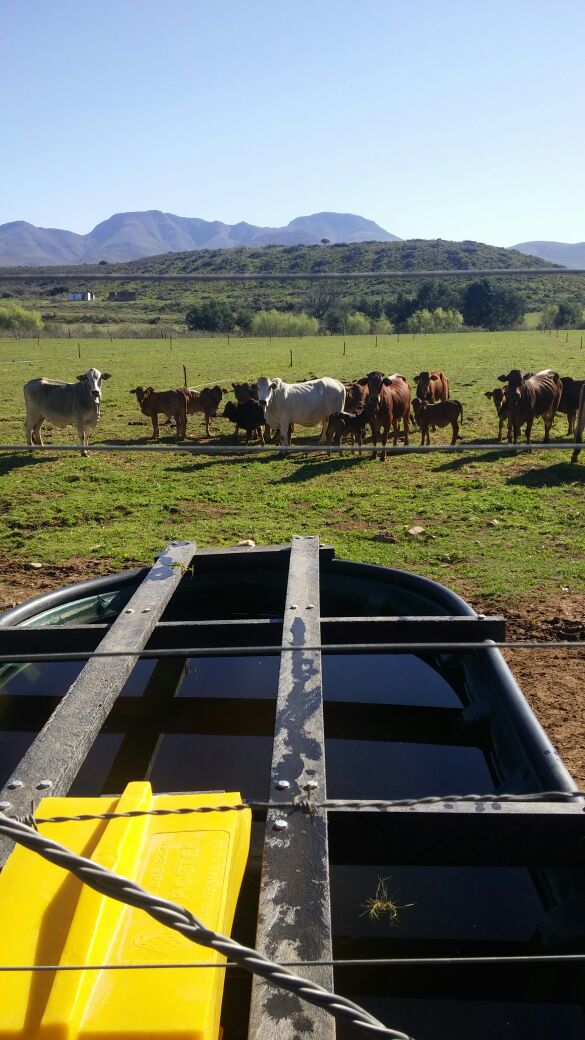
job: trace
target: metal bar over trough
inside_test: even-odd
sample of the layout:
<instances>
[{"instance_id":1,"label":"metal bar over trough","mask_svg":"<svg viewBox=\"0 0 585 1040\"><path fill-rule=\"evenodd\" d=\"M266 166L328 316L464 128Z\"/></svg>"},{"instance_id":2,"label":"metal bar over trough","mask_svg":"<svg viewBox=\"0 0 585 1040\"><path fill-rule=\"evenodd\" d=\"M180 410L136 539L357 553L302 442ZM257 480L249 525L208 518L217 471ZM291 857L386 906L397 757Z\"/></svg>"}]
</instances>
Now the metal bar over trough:
<instances>
[{"instance_id":1,"label":"metal bar over trough","mask_svg":"<svg viewBox=\"0 0 585 1040\"><path fill-rule=\"evenodd\" d=\"M317 791L320 799L326 797L321 652L302 648L320 640L319 538L295 536L292 542L282 637L282 649L296 647L300 652L281 656L271 771L271 800L289 802L292 795ZM322 809L309 816L299 812L289 815L276 807L267 813L256 941L257 948L271 959L332 960L327 814ZM332 1019L319 1010L308 1007L292 994L274 994L274 988L259 978L254 979L248 1040L272 1040L277 1033L281 1040L293 1040L301 1031L310 1033L314 1040L333 1040L335 1033ZM333 988L332 968L311 968L306 976L329 989Z\"/></svg>"},{"instance_id":2,"label":"metal bar over trough","mask_svg":"<svg viewBox=\"0 0 585 1040\"><path fill-rule=\"evenodd\" d=\"M102 726L138 659L135 654L145 646L196 550L194 542L172 542L158 558L132 597L127 606L113 624L99 645L100 649L108 651L131 651L128 655L89 660L21 761L16 773L0 793L0 805L12 814L30 812L31 790L48 791L53 795L66 795ZM0 841L0 866L4 863L12 848L12 843L3 837Z\"/></svg>"}]
</instances>

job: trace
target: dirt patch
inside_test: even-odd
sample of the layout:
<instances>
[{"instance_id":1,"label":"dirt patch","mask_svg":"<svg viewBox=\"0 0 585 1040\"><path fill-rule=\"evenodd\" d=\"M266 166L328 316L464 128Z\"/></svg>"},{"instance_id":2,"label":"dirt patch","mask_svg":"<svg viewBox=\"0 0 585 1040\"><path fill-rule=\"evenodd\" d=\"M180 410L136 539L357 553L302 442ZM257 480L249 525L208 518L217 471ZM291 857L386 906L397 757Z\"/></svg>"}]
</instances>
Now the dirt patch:
<instances>
[{"instance_id":1,"label":"dirt patch","mask_svg":"<svg viewBox=\"0 0 585 1040\"><path fill-rule=\"evenodd\" d=\"M546 650L522 649L505 651L504 655L513 674L545 731L561 755L567 767L581 788L585 789L585 649L569 650L561 648ZM549 641L564 640L585 640L585 595L565 593L561 596L546 600L533 599L508 605L496 600L471 596L470 601L476 610L489 614L502 614L506 619L508 639Z\"/></svg>"},{"instance_id":2,"label":"dirt patch","mask_svg":"<svg viewBox=\"0 0 585 1040\"><path fill-rule=\"evenodd\" d=\"M0 561L0 612L34 597L54 589L120 570L131 569L135 566L144 566L144 561L130 562L121 567L112 566L111 562L98 558L74 558L62 564L43 564L40 568L36 569L25 563L4 560Z\"/></svg>"},{"instance_id":3,"label":"dirt patch","mask_svg":"<svg viewBox=\"0 0 585 1040\"><path fill-rule=\"evenodd\" d=\"M578 784L585 789L585 650L506 650L505 657L514 675L540 722ZM563 640L585 640L585 594L565 593L550 600L533 599L506 603L490 598L467 595L468 600L476 610L488 614L503 614L506 619L508 640L536 639L540 641ZM3 560L0 564L0 611L49 590L118 570L104 559L74 558L63 564L47 564L38 569L32 569L24 563ZM144 561L126 563L120 570L144 565Z\"/></svg>"}]
</instances>

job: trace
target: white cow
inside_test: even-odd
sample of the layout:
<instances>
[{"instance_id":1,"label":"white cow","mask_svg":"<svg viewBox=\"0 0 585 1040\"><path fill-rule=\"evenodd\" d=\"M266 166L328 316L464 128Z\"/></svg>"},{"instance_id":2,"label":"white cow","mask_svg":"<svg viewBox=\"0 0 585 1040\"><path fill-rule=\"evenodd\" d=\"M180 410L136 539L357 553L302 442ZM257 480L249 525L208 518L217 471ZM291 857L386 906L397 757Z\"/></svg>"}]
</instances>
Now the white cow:
<instances>
[{"instance_id":1,"label":"white cow","mask_svg":"<svg viewBox=\"0 0 585 1040\"><path fill-rule=\"evenodd\" d=\"M580 389L579 404L575 424L575 442L582 443L585 433L585 384ZM576 463L581 449L577 448L573 452L571 459L571 463Z\"/></svg>"},{"instance_id":2,"label":"white cow","mask_svg":"<svg viewBox=\"0 0 585 1040\"><path fill-rule=\"evenodd\" d=\"M328 376L300 383L287 383L279 378L272 380L262 376L257 383L259 404L265 407L266 421L272 429L280 429L280 444L285 445L290 443L289 427L296 424L308 427L323 424L319 443L325 443L328 420L332 413L344 410L346 390L341 382Z\"/></svg>"},{"instance_id":3,"label":"white cow","mask_svg":"<svg viewBox=\"0 0 585 1040\"><path fill-rule=\"evenodd\" d=\"M76 427L82 448L82 454L87 457L88 432L95 427L100 417L101 391L101 382L110 378L110 373L102 373L93 367L84 374L78 376L75 384L41 378L32 379L23 386L27 414L25 424L27 445L42 445L41 426L45 420L49 420L54 426L62 428L71 425Z\"/></svg>"}]
</instances>

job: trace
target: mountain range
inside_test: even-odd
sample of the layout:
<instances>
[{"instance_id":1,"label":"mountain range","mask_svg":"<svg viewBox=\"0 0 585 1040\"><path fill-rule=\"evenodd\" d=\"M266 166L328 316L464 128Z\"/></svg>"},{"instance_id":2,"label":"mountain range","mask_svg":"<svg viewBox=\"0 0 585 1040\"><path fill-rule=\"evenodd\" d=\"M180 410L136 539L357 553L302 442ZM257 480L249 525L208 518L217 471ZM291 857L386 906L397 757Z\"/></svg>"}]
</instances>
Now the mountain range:
<instances>
[{"instance_id":1,"label":"mountain range","mask_svg":"<svg viewBox=\"0 0 585 1040\"><path fill-rule=\"evenodd\" d=\"M569 268L585 268L585 242L577 243L566 243L550 241L531 241L518 244L512 247L522 253L532 255Z\"/></svg>"},{"instance_id":2,"label":"mountain range","mask_svg":"<svg viewBox=\"0 0 585 1040\"><path fill-rule=\"evenodd\" d=\"M358 215L324 212L293 219L286 227L276 228L259 227L243 222L231 226L222 222L183 217L155 210L150 211L119 213L100 223L85 236L61 229L40 228L24 221L16 221L0 225L0 266L46 266L83 263L120 262L167 253L206 249L220 249L249 246L317 244L324 238L333 243L361 243L367 241L391 242L401 240L374 222Z\"/></svg>"}]
</instances>

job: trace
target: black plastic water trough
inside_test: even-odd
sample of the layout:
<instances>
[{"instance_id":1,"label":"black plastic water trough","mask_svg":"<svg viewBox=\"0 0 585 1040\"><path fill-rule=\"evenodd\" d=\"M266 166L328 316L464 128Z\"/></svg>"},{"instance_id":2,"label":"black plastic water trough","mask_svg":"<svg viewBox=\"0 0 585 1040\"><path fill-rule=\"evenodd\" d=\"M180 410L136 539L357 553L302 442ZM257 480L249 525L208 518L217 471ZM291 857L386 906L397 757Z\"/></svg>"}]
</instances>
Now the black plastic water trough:
<instances>
[{"instance_id":1,"label":"black plastic water trough","mask_svg":"<svg viewBox=\"0 0 585 1040\"><path fill-rule=\"evenodd\" d=\"M198 551L182 542L170 545L154 568L100 578L40 596L0 616L0 655L13 654L16 661L0 666L0 797L17 810L26 807L40 780L49 781L53 793L93 794L119 792L128 781L148 777L156 791L238 789L249 802L271 802L267 811L255 810L251 853L233 935L282 959L333 961L306 971L418 1040L583 1037L585 1028L583 970L579 960L555 961L550 957L585 952L584 816L579 799L549 800L547 791L574 793L576 786L530 709L499 651L488 644L505 636L504 620L479 616L460 597L433 581L392 569L338 560L314 538L296 538L290 546ZM226 1038L271 1035L301 1014L293 997L267 998L265 984L228 971L222 1018ZM314 817L291 813L285 835L275 838L274 821L309 783L318 807ZM437 803L393 807L390 811L343 806L348 801L423 799L432 795ZM17 658L38 654L91 654L114 650L118 656L27 663ZM445 802L441 795L518 795L512 801ZM302 1005L308 1036L330 1037L317 1013ZM274 882L279 883L286 914L274 911ZM131 649L159 652L159 657L122 656ZM410 649L408 643L442 643L442 649ZM350 1037L347 1027L337 1025L337 1038ZM458 649L466 643L487 643L480 649ZM542 793L534 802L522 802L521 795ZM386 643L404 643L400 650L383 649ZM398 958L411 963L379 963Z\"/></svg>"}]
</instances>

